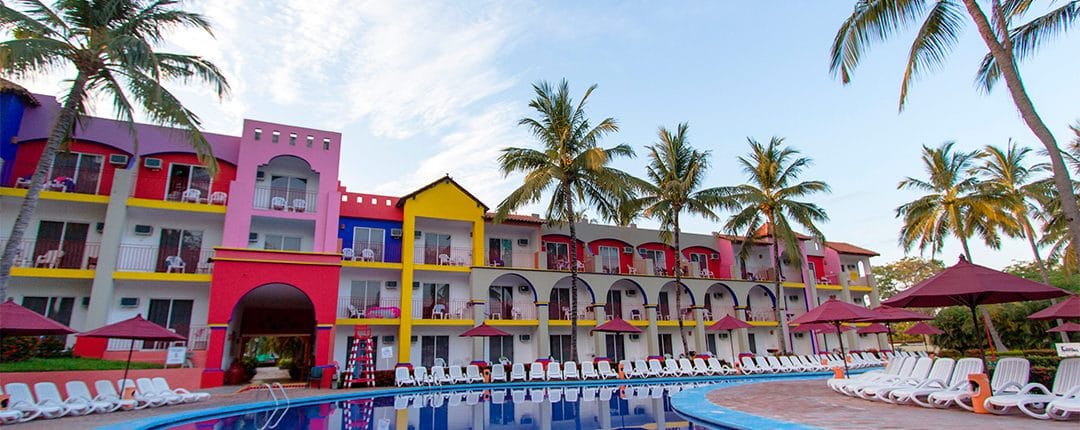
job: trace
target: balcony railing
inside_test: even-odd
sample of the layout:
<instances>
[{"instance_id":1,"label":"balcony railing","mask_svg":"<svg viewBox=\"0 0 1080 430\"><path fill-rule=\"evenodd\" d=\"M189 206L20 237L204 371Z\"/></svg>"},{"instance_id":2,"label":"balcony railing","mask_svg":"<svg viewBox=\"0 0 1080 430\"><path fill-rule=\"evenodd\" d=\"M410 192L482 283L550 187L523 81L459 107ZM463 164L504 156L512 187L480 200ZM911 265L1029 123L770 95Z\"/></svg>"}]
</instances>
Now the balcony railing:
<instances>
[{"instance_id":1,"label":"balcony railing","mask_svg":"<svg viewBox=\"0 0 1080 430\"><path fill-rule=\"evenodd\" d=\"M101 169L64 169L58 166L54 167L53 178L47 179L43 187L43 191L50 191L71 193L108 195L110 190L102 188L100 183L101 175ZM11 179L10 186L16 188L30 188L30 177L17 177Z\"/></svg>"},{"instance_id":2,"label":"balcony railing","mask_svg":"<svg viewBox=\"0 0 1080 430\"><path fill-rule=\"evenodd\" d=\"M380 298L360 297L344 296L339 298L338 309L337 314L338 318L366 318L385 319L400 318L400 298Z\"/></svg>"},{"instance_id":3,"label":"balcony railing","mask_svg":"<svg viewBox=\"0 0 1080 430\"><path fill-rule=\"evenodd\" d=\"M41 268L88 269L95 269L97 265L100 247L100 243L95 242L24 239L20 242L17 249L14 263L14 267ZM0 242L6 246L7 238L0 238Z\"/></svg>"},{"instance_id":4,"label":"balcony railing","mask_svg":"<svg viewBox=\"0 0 1080 430\"><path fill-rule=\"evenodd\" d=\"M737 317L735 309L731 306L712 306L714 307L704 309L708 312L704 318L708 321L716 321L721 319L727 316Z\"/></svg>"},{"instance_id":5,"label":"balcony railing","mask_svg":"<svg viewBox=\"0 0 1080 430\"><path fill-rule=\"evenodd\" d=\"M676 314L673 312L668 310L662 309L658 309L658 315L657 313L658 320L664 320L673 321L677 320ZM694 318L692 311L688 306L681 308L681 312L684 320L693 320ZM675 306L671 306L672 309Z\"/></svg>"},{"instance_id":6,"label":"balcony railing","mask_svg":"<svg viewBox=\"0 0 1080 430\"><path fill-rule=\"evenodd\" d=\"M116 270L122 271L170 273L211 273L213 268L212 258L214 254L214 250L210 248L194 249L172 249L164 250L155 246L120 244Z\"/></svg>"},{"instance_id":7,"label":"balcony railing","mask_svg":"<svg viewBox=\"0 0 1080 430\"><path fill-rule=\"evenodd\" d=\"M109 339L107 343L107 351L127 351L132 348L133 341L135 350L160 350L168 348L172 342L131 340L125 339ZM190 350L207 350L211 329L205 325L192 325L188 328L187 333L181 333L176 330L172 330L187 337L187 348Z\"/></svg>"},{"instance_id":8,"label":"balcony railing","mask_svg":"<svg viewBox=\"0 0 1080 430\"><path fill-rule=\"evenodd\" d=\"M472 247L435 247L417 246L414 250L414 262L421 264L439 265L450 266L472 266Z\"/></svg>"},{"instance_id":9,"label":"balcony railing","mask_svg":"<svg viewBox=\"0 0 1080 430\"><path fill-rule=\"evenodd\" d=\"M413 301L412 316L424 319L473 319L470 300L460 299L455 299L436 301L418 299Z\"/></svg>"},{"instance_id":10,"label":"balcony railing","mask_svg":"<svg viewBox=\"0 0 1080 430\"><path fill-rule=\"evenodd\" d=\"M533 269L537 268L536 260L537 252L519 251L508 252L497 250L493 254L490 249L484 249L485 261L485 264L492 267L501 267L522 268Z\"/></svg>"},{"instance_id":11,"label":"balcony railing","mask_svg":"<svg viewBox=\"0 0 1080 430\"><path fill-rule=\"evenodd\" d=\"M257 186L254 191L253 206L257 209L264 209L291 212L317 212L317 207L318 193L303 190L261 186Z\"/></svg>"},{"instance_id":12,"label":"balcony railing","mask_svg":"<svg viewBox=\"0 0 1080 430\"><path fill-rule=\"evenodd\" d=\"M776 321L776 313L775 309L771 310L751 311L746 311L746 321Z\"/></svg>"},{"instance_id":13,"label":"balcony railing","mask_svg":"<svg viewBox=\"0 0 1080 430\"><path fill-rule=\"evenodd\" d=\"M488 303L486 319L497 320L533 320L537 319L537 313L535 303L531 301L523 301L505 302L493 301Z\"/></svg>"},{"instance_id":14,"label":"balcony railing","mask_svg":"<svg viewBox=\"0 0 1080 430\"><path fill-rule=\"evenodd\" d=\"M616 313L611 303L605 306L605 313L608 319L617 317L626 320L647 320L647 315L643 305L632 305L624 303L621 306L621 312Z\"/></svg>"},{"instance_id":15,"label":"balcony railing","mask_svg":"<svg viewBox=\"0 0 1080 430\"><path fill-rule=\"evenodd\" d=\"M342 257L344 261L391 262L397 263L401 261L401 245L397 243L387 244L357 242L353 244L353 247L346 247L342 249Z\"/></svg>"},{"instance_id":16,"label":"balcony railing","mask_svg":"<svg viewBox=\"0 0 1080 430\"><path fill-rule=\"evenodd\" d=\"M572 315L570 306L555 306L558 304L551 304L549 307L549 320L570 320ZM593 311L584 307L585 303L584 301L579 301L578 318L580 320L595 320L595 315Z\"/></svg>"},{"instance_id":17,"label":"balcony railing","mask_svg":"<svg viewBox=\"0 0 1080 430\"><path fill-rule=\"evenodd\" d=\"M140 177L135 182L132 188L131 197L155 200L161 200L195 204L226 205L228 201L228 193L219 189L215 191L213 185L210 181L193 181L189 183L171 183L165 178L150 178Z\"/></svg>"}]
</instances>

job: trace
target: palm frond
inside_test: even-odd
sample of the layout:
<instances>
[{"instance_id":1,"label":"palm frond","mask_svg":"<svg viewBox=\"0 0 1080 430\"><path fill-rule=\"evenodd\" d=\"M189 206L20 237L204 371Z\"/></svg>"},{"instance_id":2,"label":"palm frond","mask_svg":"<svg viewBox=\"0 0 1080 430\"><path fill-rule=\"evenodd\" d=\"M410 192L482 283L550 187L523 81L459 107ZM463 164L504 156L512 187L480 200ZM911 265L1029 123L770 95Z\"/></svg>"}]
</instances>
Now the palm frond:
<instances>
[{"instance_id":1,"label":"palm frond","mask_svg":"<svg viewBox=\"0 0 1080 430\"><path fill-rule=\"evenodd\" d=\"M1012 28L1009 33L1009 40L1013 50L1013 55L1018 62L1026 59L1035 54L1041 46L1057 38L1069 30L1076 22L1080 14L1080 0L1072 0L1053 10L1026 23ZM979 89L987 93L993 90L1001 75L993 55L988 52L983 58L977 71L975 79L976 85ZM1028 5L1022 5L1022 11L1026 11Z\"/></svg>"},{"instance_id":2,"label":"palm frond","mask_svg":"<svg viewBox=\"0 0 1080 430\"><path fill-rule=\"evenodd\" d=\"M929 12L925 20L921 26L910 49L907 63L901 85L901 90L898 109L902 111L911 85L925 69L931 69L942 64L957 42L964 23L964 12L961 7L952 0L938 0Z\"/></svg>"},{"instance_id":3,"label":"palm frond","mask_svg":"<svg viewBox=\"0 0 1080 430\"><path fill-rule=\"evenodd\" d=\"M844 84L850 83L852 71L858 66L864 51L874 43L886 40L901 29L917 20L924 10L924 2L920 0L858 0L852 13L841 25L830 48L830 71L834 76L838 74Z\"/></svg>"}]
</instances>

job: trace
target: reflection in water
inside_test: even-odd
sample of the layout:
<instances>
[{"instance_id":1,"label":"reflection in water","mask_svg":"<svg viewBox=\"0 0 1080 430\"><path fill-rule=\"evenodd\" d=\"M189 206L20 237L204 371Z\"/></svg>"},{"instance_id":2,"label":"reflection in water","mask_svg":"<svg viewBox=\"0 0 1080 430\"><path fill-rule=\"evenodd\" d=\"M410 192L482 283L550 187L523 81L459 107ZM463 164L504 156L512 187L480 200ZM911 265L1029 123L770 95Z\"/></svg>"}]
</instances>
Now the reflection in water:
<instances>
[{"instance_id":1,"label":"reflection in water","mask_svg":"<svg viewBox=\"0 0 1080 430\"><path fill-rule=\"evenodd\" d=\"M642 385L493 389L449 392L432 391L394 396L351 400L255 412L231 417L212 419L176 426L169 429L197 430L218 429L286 430L297 429L340 430L352 429L405 430L465 429L480 430L506 430L621 429L699 429L704 427L692 425L672 410L669 396L683 389L703 384L642 384Z\"/></svg>"}]
</instances>

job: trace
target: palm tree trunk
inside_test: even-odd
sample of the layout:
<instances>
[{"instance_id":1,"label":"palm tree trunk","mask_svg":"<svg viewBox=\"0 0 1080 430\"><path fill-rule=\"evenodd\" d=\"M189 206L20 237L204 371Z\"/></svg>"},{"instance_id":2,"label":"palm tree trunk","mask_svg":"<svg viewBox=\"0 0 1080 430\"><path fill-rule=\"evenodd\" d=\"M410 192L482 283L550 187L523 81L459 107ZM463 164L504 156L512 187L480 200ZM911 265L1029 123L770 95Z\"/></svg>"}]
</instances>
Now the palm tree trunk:
<instances>
[{"instance_id":1,"label":"palm tree trunk","mask_svg":"<svg viewBox=\"0 0 1080 430\"><path fill-rule=\"evenodd\" d=\"M572 193L569 184L563 185L563 190L566 208L566 214L569 225L570 241L571 239L569 262L571 277L571 317L571 331L570 360L578 362L577 346L578 306L578 283L577 260L578 252L574 212L573 208Z\"/></svg>"},{"instance_id":2,"label":"palm tree trunk","mask_svg":"<svg viewBox=\"0 0 1080 430\"><path fill-rule=\"evenodd\" d=\"M1050 158L1055 186L1061 198L1061 206L1073 243L1080 243L1080 209L1076 198L1067 198L1074 195L1068 170L1054 136L1038 114L1025 89L1014 58L1012 43L1006 35L1000 40L976 0L963 0L969 14L973 19L983 39L993 56L1013 100L1023 120L1044 146ZM995 7L999 7L995 1Z\"/></svg>"},{"instance_id":3,"label":"palm tree trunk","mask_svg":"<svg viewBox=\"0 0 1080 430\"><path fill-rule=\"evenodd\" d=\"M779 324L778 349L781 354L788 354L786 334L787 333L786 308L782 287L781 265L779 247L779 242L777 237L775 224L773 222L773 216L770 214L767 218L770 226L773 228L772 236L773 248L774 284L774 296L775 304L774 309L776 316L776 320Z\"/></svg>"},{"instance_id":4,"label":"palm tree trunk","mask_svg":"<svg viewBox=\"0 0 1080 430\"><path fill-rule=\"evenodd\" d=\"M1044 284L1050 285L1049 273L1044 261L1041 256L1035 240L1035 233L1030 222L1025 216L1022 220L1025 233L1037 264L1040 271L1041 278ZM1062 342L1069 342L1069 335L1065 332L1061 332L1060 335ZM1056 320L1056 321L1059 326L1064 322L1060 319ZM1055 303L1058 301L1051 298L1051 303Z\"/></svg>"},{"instance_id":5,"label":"palm tree trunk","mask_svg":"<svg viewBox=\"0 0 1080 430\"><path fill-rule=\"evenodd\" d=\"M990 340L992 340L994 348L999 351L1007 351L1008 349L1004 344L991 318L991 316L986 306L980 306L981 315L990 334ZM968 246L966 237L961 236L960 238L964 249L965 256L969 262L973 262L971 256ZM974 324L977 328L977 319Z\"/></svg>"},{"instance_id":6,"label":"palm tree trunk","mask_svg":"<svg viewBox=\"0 0 1080 430\"><path fill-rule=\"evenodd\" d=\"M678 323L679 336L681 340L684 354L689 355L688 343L684 329L684 319L681 305L683 286L680 279L682 275L680 237L679 212L682 212L680 207L673 207L675 262L675 266L674 273L676 293L675 294L677 319Z\"/></svg>"},{"instance_id":7,"label":"palm tree trunk","mask_svg":"<svg viewBox=\"0 0 1080 430\"><path fill-rule=\"evenodd\" d=\"M7 242L0 257L0 302L5 301L11 272L18 249L38 203L45 182L54 162L56 154L64 141L68 138L78 115L78 108L82 103L85 96L85 87L89 77L80 71L73 82L66 99L58 114L50 134L31 179L30 185L20 207Z\"/></svg>"}]
</instances>

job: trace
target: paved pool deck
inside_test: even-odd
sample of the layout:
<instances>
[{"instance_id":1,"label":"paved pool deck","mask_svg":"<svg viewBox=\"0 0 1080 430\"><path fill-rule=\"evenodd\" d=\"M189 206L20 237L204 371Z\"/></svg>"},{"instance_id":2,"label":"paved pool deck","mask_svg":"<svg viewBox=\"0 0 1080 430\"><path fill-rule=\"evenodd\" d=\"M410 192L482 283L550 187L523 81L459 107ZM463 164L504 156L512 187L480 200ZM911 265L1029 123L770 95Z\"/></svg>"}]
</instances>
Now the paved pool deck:
<instances>
[{"instance_id":1,"label":"paved pool deck","mask_svg":"<svg viewBox=\"0 0 1080 430\"><path fill-rule=\"evenodd\" d=\"M983 430L1039 428L1080 430L1080 421L1061 422L1037 420L1021 414L1006 416L976 414L958 409L928 409L917 406L895 405L844 396L829 389L823 379L765 382L712 388L702 387L676 396L705 396L704 400L692 405L696 409L720 419L732 419L744 428L829 429L974 429Z\"/></svg>"}]
</instances>

